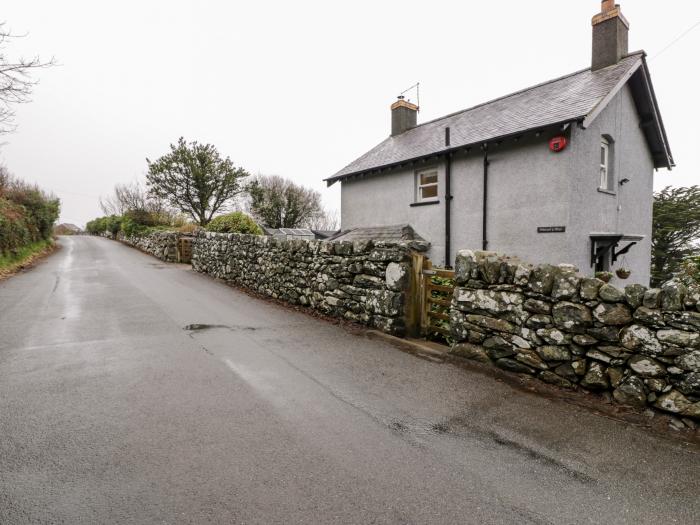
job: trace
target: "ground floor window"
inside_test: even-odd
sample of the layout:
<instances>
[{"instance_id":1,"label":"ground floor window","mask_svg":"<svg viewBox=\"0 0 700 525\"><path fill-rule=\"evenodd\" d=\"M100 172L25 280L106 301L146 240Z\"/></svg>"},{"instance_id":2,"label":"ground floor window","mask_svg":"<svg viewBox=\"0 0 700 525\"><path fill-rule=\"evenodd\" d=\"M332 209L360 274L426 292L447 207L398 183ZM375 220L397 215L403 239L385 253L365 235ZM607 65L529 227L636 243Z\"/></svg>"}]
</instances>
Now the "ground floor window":
<instances>
[{"instance_id":1,"label":"ground floor window","mask_svg":"<svg viewBox=\"0 0 700 525\"><path fill-rule=\"evenodd\" d=\"M438 172L434 169L417 172L416 177L416 201L419 202L432 201L438 199Z\"/></svg>"}]
</instances>

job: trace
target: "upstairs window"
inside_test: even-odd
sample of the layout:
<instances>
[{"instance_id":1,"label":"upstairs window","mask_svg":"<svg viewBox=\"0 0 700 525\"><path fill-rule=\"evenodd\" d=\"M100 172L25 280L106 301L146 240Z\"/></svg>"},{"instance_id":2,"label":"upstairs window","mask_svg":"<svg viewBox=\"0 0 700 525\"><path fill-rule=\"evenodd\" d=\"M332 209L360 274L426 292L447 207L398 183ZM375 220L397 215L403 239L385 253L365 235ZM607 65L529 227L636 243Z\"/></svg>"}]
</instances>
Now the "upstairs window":
<instances>
[{"instance_id":1,"label":"upstairs window","mask_svg":"<svg viewBox=\"0 0 700 525\"><path fill-rule=\"evenodd\" d=\"M607 137L602 137L601 141L600 156L600 174L599 189L606 191L613 192L614 190L614 179L612 170L613 166L613 143L611 139Z\"/></svg>"},{"instance_id":2,"label":"upstairs window","mask_svg":"<svg viewBox=\"0 0 700 525\"><path fill-rule=\"evenodd\" d=\"M416 182L417 186L416 191L416 202L436 201L438 197L438 173L435 169L418 172L416 175Z\"/></svg>"}]
</instances>

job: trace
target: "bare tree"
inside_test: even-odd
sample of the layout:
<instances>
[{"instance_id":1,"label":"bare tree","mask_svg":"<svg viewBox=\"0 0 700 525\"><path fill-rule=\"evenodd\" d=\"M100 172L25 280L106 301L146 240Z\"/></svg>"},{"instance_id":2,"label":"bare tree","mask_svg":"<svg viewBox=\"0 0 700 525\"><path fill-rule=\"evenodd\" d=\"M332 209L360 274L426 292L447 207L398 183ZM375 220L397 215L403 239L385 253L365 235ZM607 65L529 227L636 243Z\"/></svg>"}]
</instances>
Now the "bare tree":
<instances>
[{"instance_id":1,"label":"bare tree","mask_svg":"<svg viewBox=\"0 0 700 525\"><path fill-rule=\"evenodd\" d=\"M258 175L246 188L249 197L248 208L253 217L261 223L271 228L291 228L308 227L323 214L320 192L296 184L292 181L276 175L272 176Z\"/></svg>"},{"instance_id":2,"label":"bare tree","mask_svg":"<svg viewBox=\"0 0 700 525\"><path fill-rule=\"evenodd\" d=\"M8 189L12 179L11 175L8 169L4 165L0 165L0 196L1 198L7 189Z\"/></svg>"},{"instance_id":3,"label":"bare tree","mask_svg":"<svg viewBox=\"0 0 700 525\"><path fill-rule=\"evenodd\" d=\"M0 23L0 133L12 132L16 128L13 124L14 112L11 107L16 104L29 102L32 91L38 81L31 78L30 74L32 70L43 68L54 65L54 60L47 62L42 62L39 57L11 59L5 54L4 49L10 41L24 35L13 35L6 27L6 23Z\"/></svg>"},{"instance_id":4,"label":"bare tree","mask_svg":"<svg viewBox=\"0 0 700 525\"><path fill-rule=\"evenodd\" d=\"M138 182L134 182L129 184L116 184L112 194L104 198L101 197L99 203L102 210L106 215L121 215L130 210L140 210L151 211L155 204L153 200L148 197L146 189ZM155 205L160 207L160 204Z\"/></svg>"},{"instance_id":5,"label":"bare tree","mask_svg":"<svg viewBox=\"0 0 700 525\"><path fill-rule=\"evenodd\" d=\"M313 230L332 231L337 231L340 227L340 221L338 212L335 210L323 209L318 215L307 222L306 227L307 227Z\"/></svg>"},{"instance_id":6,"label":"bare tree","mask_svg":"<svg viewBox=\"0 0 700 525\"><path fill-rule=\"evenodd\" d=\"M143 184L138 181L127 184L116 184L111 195L104 197L100 197L99 202L100 207L106 216L115 215L121 216L131 212L146 212L162 223L166 223L181 222L182 219L178 217L178 212L168 207L167 203L161 198L151 195Z\"/></svg>"}]
</instances>

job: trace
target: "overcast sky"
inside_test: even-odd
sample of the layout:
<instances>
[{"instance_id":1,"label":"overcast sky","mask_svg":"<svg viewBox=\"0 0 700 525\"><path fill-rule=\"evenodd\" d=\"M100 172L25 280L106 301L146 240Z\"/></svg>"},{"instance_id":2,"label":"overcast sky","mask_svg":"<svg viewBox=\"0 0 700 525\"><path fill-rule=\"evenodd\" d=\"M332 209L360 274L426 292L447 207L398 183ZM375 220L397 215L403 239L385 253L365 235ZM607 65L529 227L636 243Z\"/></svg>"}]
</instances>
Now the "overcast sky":
<instances>
[{"instance_id":1,"label":"overcast sky","mask_svg":"<svg viewBox=\"0 0 700 525\"><path fill-rule=\"evenodd\" d=\"M179 137L215 144L222 153L252 173L279 174L320 190L328 207L340 208L339 184L327 190L322 181L389 135L389 106L401 90L421 81L420 123L588 66L590 62L591 18L601 7L598 0L400 1L246 1L122 0L118 2L69 0L53 1L4 0L0 16L15 33L28 33L28 37L12 42L8 55L55 57L60 66L40 71L32 103L17 108L18 132L4 137L0 160L16 175L54 191L63 201L62 221L82 224L99 214L98 197L109 193L114 184L144 177L147 158L158 158ZM645 49L677 166L672 172L658 171L655 186L700 184L700 119L698 58L700 26L656 58L655 55L700 19L700 1L622 0L623 11L631 24L630 49Z\"/></svg>"}]
</instances>

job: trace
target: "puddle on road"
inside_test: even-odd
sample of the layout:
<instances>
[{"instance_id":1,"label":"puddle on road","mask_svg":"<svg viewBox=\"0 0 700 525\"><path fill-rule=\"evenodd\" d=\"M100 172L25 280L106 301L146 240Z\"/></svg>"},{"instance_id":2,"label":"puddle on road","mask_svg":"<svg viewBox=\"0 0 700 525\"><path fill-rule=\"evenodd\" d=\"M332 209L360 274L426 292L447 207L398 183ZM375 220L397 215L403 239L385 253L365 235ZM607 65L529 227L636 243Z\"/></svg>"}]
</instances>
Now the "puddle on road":
<instances>
[{"instance_id":1,"label":"puddle on road","mask_svg":"<svg viewBox=\"0 0 700 525\"><path fill-rule=\"evenodd\" d=\"M201 331L213 329L226 329L232 331L237 331L241 330L248 331L254 331L258 329L256 327L248 326L232 326L220 324L212 324L194 323L183 326L183 330L188 331Z\"/></svg>"},{"instance_id":2,"label":"puddle on road","mask_svg":"<svg viewBox=\"0 0 700 525\"><path fill-rule=\"evenodd\" d=\"M222 328L229 329L228 325L208 324L193 323L193 324L184 325L183 330L188 331L199 331L211 329Z\"/></svg>"}]
</instances>

